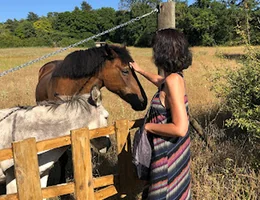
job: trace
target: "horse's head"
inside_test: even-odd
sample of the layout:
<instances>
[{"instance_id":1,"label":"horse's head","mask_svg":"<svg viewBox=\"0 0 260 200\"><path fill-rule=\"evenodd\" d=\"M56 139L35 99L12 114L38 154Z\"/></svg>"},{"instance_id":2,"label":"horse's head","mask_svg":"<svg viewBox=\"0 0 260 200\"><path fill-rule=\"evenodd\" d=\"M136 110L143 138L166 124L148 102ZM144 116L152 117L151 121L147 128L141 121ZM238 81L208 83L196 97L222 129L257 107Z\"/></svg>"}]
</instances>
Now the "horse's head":
<instances>
[{"instance_id":1,"label":"horse's head","mask_svg":"<svg viewBox=\"0 0 260 200\"><path fill-rule=\"evenodd\" d=\"M120 96L124 100L130 104L133 109L138 111L145 110L147 103L147 98L145 93L134 71L129 65L129 62L133 62L133 60L125 47L111 46L106 45L105 48L107 58L108 58L104 65L102 72L100 75L105 87L110 91Z\"/></svg>"},{"instance_id":2,"label":"horse's head","mask_svg":"<svg viewBox=\"0 0 260 200\"><path fill-rule=\"evenodd\" d=\"M106 109L105 109L101 103L101 101L102 99L100 90L95 86L94 86L91 91L90 94L88 101L91 106L90 105L90 110L91 116L88 116L88 117L90 121L88 124L88 128L91 129L93 129L107 126L107 121L109 114ZM105 153L111 145L111 142L108 136L106 137L101 137L92 139L91 142L92 146L93 146L99 151L102 153Z\"/></svg>"},{"instance_id":3,"label":"horse's head","mask_svg":"<svg viewBox=\"0 0 260 200\"><path fill-rule=\"evenodd\" d=\"M37 88L36 93L37 101L40 101L48 99L57 99L56 94L72 96L70 95L88 93L93 85L99 85L99 87L105 86L108 90L120 96L124 100L130 104L134 110L145 110L147 103L147 97L134 71L132 71L128 63L134 61L126 48L112 45L107 45L101 47L84 50L75 51L67 55L63 61L53 61L43 66L43 69L39 70L42 72L48 72L46 76L39 75L40 79Z\"/></svg>"}]
</instances>

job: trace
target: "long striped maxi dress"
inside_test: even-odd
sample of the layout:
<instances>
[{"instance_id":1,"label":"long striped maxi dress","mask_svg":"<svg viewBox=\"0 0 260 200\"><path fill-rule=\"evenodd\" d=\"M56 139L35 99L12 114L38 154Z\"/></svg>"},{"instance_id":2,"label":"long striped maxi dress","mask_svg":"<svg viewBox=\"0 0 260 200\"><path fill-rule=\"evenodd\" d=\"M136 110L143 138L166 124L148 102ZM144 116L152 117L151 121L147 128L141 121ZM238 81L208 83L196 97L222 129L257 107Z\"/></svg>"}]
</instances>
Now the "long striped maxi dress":
<instances>
[{"instance_id":1,"label":"long striped maxi dress","mask_svg":"<svg viewBox=\"0 0 260 200\"><path fill-rule=\"evenodd\" d=\"M156 200L160 200L191 199L190 184L191 177L190 174L190 143L189 130L185 137L164 137L153 134L148 134L149 139L151 143L152 149L152 156L150 168L150 176L149 185L143 193L143 199ZM172 122L171 116L170 109L166 109L162 104L159 98L160 88L152 99L151 104L151 108L148 117L147 121L154 123L165 123ZM185 94L184 101L186 106L187 114L188 116L188 102L187 97Z\"/></svg>"}]
</instances>

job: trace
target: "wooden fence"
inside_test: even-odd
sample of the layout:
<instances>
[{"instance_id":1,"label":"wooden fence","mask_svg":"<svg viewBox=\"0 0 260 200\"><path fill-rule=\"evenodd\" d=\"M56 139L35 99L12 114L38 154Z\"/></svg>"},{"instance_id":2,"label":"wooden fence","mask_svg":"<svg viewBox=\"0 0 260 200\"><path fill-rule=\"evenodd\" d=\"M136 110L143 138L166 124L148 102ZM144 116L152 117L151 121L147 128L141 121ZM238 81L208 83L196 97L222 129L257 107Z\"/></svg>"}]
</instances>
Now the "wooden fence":
<instances>
[{"instance_id":1,"label":"wooden fence","mask_svg":"<svg viewBox=\"0 0 260 200\"><path fill-rule=\"evenodd\" d=\"M133 121L125 120L116 121L112 126L90 130L86 128L72 130L70 135L43 141L36 142L34 137L25 140L12 143L12 148L0 150L0 161L14 158L15 173L17 182L17 194L0 195L0 200L26 200L33 199L35 200L54 197L66 194L74 193L75 198L78 200L92 200L105 199L116 194L120 194L122 196L129 194L131 185L136 181L133 172L131 160L131 146L130 129L135 128L139 125L142 119ZM72 149L72 156L74 175L74 182L67 183L43 188L41 188L38 164L37 153L51 149L61 147L67 145L71 145ZM90 139L111 134L115 134L116 138L118 161L118 173L95 178L92 175L92 169L90 143Z\"/></svg>"}]
</instances>

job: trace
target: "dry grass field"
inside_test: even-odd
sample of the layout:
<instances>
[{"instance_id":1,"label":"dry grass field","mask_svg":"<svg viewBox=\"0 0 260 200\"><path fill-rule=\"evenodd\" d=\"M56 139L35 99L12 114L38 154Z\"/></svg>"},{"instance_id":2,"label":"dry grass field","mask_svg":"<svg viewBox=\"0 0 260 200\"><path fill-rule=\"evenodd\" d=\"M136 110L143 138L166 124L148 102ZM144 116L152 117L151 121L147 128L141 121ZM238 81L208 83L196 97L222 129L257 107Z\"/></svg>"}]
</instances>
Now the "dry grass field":
<instances>
[{"instance_id":1,"label":"dry grass field","mask_svg":"<svg viewBox=\"0 0 260 200\"><path fill-rule=\"evenodd\" d=\"M260 183L259 166L256 166L256 159L254 150L244 137L237 137L233 130L228 130L221 126L223 123L222 118L216 115L216 111L221 103L210 89L213 83L210 82L210 74L219 71L225 67L235 68L239 66L238 60L240 55L244 54L244 47L191 47L193 55L193 64L185 73L187 92L189 99L190 110L193 116L199 120L202 125L210 143L212 150L208 149L203 141L197 135L195 131L191 131L192 141L192 191L193 199L204 200L219 199L247 199L254 200L259 199L260 193ZM38 71L41 66L49 61L57 59L62 59L69 53L77 49L69 49L69 50L9 74L0 78L0 109L7 108L18 105L35 105L35 99L34 95L38 77ZM5 70L9 69L35 59L49 53L58 50L53 48L11 48L9 49L0 49L0 73ZM115 121L121 119L136 119L144 116L145 111L139 112L133 111L130 106L115 95L103 88L103 104L110 113L109 122L111 124ZM137 62L147 70L157 72L152 61L152 50L149 48L140 48L128 47L129 51L136 62ZM142 77L138 76L150 100L157 89ZM112 172L114 164L113 153L107 157L111 160L106 161L106 169ZM111 169L108 169L107 163L110 163Z\"/></svg>"}]
</instances>

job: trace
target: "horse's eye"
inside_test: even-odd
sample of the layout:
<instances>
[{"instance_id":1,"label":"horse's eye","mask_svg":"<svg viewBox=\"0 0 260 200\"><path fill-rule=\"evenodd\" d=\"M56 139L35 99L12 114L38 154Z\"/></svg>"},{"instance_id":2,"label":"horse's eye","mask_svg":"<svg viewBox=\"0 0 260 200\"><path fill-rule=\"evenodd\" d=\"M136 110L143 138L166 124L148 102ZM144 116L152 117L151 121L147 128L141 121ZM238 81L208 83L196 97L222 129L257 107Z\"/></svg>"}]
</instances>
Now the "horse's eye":
<instances>
[{"instance_id":1,"label":"horse's eye","mask_svg":"<svg viewBox=\"0 0 260 200\"><path fill-rule=\"evenodd\" d=\"M125 76L129 74L129 70L128 69L124 69L122 70L121 70L123 75Z\"/></svg>"}]
</instances>

